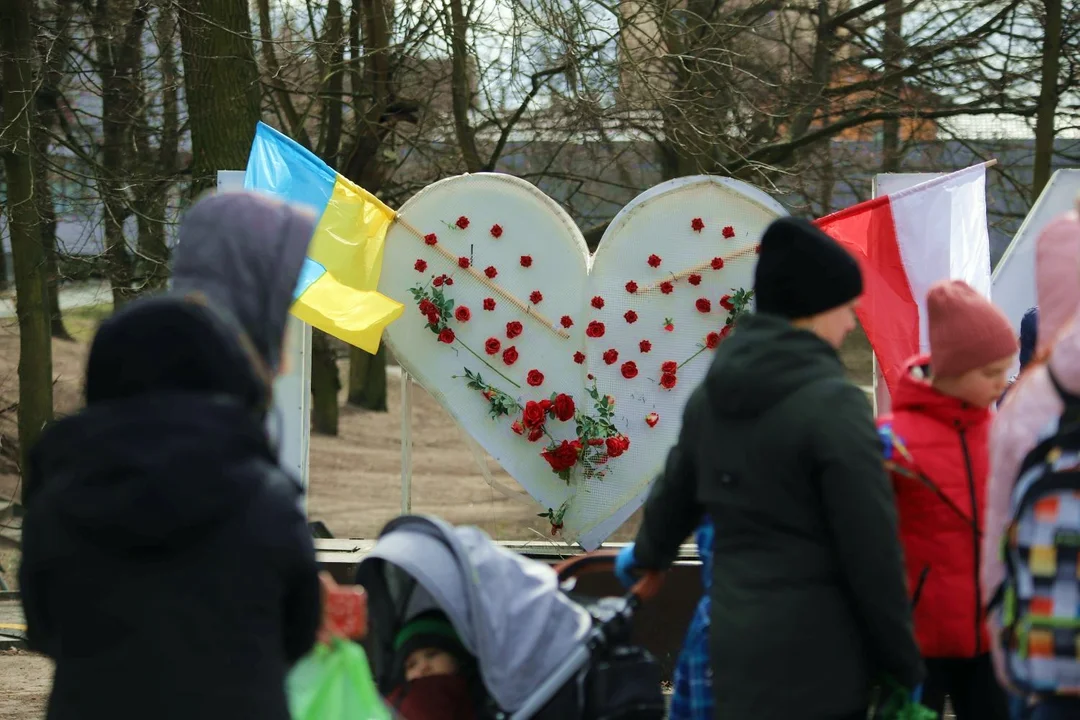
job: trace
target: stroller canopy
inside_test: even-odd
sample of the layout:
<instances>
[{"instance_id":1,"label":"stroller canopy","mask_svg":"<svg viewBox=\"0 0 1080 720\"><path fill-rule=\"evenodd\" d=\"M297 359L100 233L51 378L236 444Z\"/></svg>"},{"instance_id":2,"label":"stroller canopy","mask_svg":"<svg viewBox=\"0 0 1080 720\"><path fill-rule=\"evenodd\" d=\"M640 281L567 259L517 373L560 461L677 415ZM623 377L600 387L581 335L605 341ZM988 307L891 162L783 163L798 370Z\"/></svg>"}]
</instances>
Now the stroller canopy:
<instances>
[{"instance_id":1,"label":"stroller canopy","mask_svg":"<svg viewBox=\"0 0 1080 720\"><path fill-rule=\"evenodd\" d=\"M554 570L542 563L528 559L495 544L486 534L474 527L454 527L434 517L403 516L391 521L383 530L373 550L359 564L357 580L368 592L370 633L375 671L382 685L394 670L388 667L393 661L393 638L404 622L419 613L437 606L448 616L469 652L476 657L486 690L505 712L518 709L535 689L584 642L592 623L589 613L562 594Z\"/></svg>"}]
</instances>

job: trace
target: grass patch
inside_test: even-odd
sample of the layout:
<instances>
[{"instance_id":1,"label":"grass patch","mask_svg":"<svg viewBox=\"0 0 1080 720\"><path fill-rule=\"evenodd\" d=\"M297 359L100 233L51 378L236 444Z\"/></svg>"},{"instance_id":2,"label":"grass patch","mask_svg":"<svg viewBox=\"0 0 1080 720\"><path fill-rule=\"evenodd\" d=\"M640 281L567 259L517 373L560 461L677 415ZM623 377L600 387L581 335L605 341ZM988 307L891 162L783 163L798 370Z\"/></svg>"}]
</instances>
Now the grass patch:
<instances>
[{"instance_id":1,"label":"grass patch","mask_svg":"<svg viewBox=\"0 0 1080 720\"><path fill-rule=\"evenodd\" d=\"M110 316L114 310L112 302L101 303L68 309L63 312L63 318L65 326L70 334L79 342L89 342L94 335L101 321Z\"/></svg>"}]
</instances>

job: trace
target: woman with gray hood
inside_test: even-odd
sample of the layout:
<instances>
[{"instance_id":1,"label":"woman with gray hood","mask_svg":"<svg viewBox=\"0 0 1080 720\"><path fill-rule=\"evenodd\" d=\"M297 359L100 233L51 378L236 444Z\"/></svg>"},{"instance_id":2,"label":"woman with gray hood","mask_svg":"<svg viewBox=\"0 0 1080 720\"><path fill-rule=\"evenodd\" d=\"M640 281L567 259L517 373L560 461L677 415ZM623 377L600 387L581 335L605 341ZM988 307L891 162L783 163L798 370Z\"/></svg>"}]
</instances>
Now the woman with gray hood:
<instances>
[{"instance_id":1,"label":"woman with gray hood","mask_svg":"<svg viewBox=\"0 0 1080 720\"><path fill-rule=\"evenodd\" d=\"M86 372L86 409L51 425L33 449L27 480L30 493L23 529L24 553L20 577L30 647L55 659L56 672L48 710L48 720L88 719L129 720L289 720L283 681L290 666L313 646L320 619L320 592L313 546L300 506L301 486L280 468L265 429L289 306L314 227L313 216L262 196L236 192L208 197L197 203L182 220L171 294L134 302L103 323L93 342Z\"/></svg>"}]
</instances>

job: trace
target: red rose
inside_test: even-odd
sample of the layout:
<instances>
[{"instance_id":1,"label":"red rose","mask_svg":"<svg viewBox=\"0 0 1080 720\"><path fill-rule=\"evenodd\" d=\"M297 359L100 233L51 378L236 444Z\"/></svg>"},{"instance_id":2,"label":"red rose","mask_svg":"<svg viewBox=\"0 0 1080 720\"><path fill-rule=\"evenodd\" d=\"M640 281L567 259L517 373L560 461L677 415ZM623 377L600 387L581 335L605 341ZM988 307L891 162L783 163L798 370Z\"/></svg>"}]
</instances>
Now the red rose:
<instances>
[{"instance_id":1,"label":"red rose","mask_svg":"<svg viewBox=\"0 0 1080 720\"><path fill-rule=\"evenodd\" d=\"M727 311L732 313L735 309L735 305L730 301L732 300L731 295L726 294L719 300L719 304Z\"/></svg>"},{"instance_id":2,"label":"red rose","mask_svg":"<svg viewBox=\"0 0 1080 720\"><path fill-rule=\"evenodd\" d=\"M485 343L485 349L488 355L493 355L499 352L501 348L501 343L499 339L495 337L489 337Z\"/></svg>"},{"instance_id":3,"label":"red rose","mask_svg":"<svg viewBox=\"0 0 1080 720\"><path fill-rule=\"evenodd\" d=\"M427 262L422 259L417 259L414 265L414 269L419 272L423 273L427 268Z\"/></svg>"},{"instance_id":4,"label":"red rose","mask_svg":"<svg viewBox=\"0 0 1080 720\"><path fill-rule=\"evenodd\" d=\"M587 325L586 334L588 337L595 338L603 337L605 333L605 327L603 323L599 321L592 321Z\"/></svg>"},{"instance_id":5,"label":"red rose","mask_svg":"<svg viewBox=\"0 0 1080 720\"><path fill-rule=\"evenodd\" d=\"M573 359L575 363L579 364L583 364L586 358L582 352L578 351L574 353Z\"/></svg>"},{"instance_id":6,"label":"red rose","mask_svg":"<svg viewBox=\"0 0 1080 720\"><path fill-rule=\"evenodd\" d=\"M490 279L494 279L498 273L497 269L493 266L488 266L484 271L486 276Z\"/></svg>"},{"instance_id":7,"label":"red rose","mask_svg":"<svg viewBox=\"0 0 1080 720\"><path fill-rule=\"evenodd\" d=\"M628 293L636 293L638 289L637 283L631 280L626 283L625 288Z\"/></svg>"},{"instance_id":8,"label":"red rose","mask_svg":"<svg viewBox=\"0 0 1080 720\"><path fill-rule=\"evenodd\" d=\"M428 322L432 325L438 325L440 321L440 313L436 310L432 310L426 315Z\"/></svg>"},{"instance_id":9,"label":"red rose","mask_svg":"<svg viewBox=\"0 0 1080 720\"><path fill-rule=\"evenodd\" d=\"M719 335L721 340L724 339L730 335L733 327L732 325L726 325L720 330Z\"/></svg>"},{"instance_id":10,"label":"red rose","mask_svg":"<svg viewBox=\"0 0 1080 720\"><path fill-rule=\"evenodd\" d=\"M688 275L688 281L691 285L695 286L699 285L702 279L701 275L696 273Z\"/></svg>"},{"instance_id":11,"label":"red rose","mask_svg":"<svg viewBox=\"0 0 1080 720\"><path fill-rule=\"evenodd\" d=\"M445 275L441 275L433 278L433 285L436 287L441 287L444 283Z\"/></svg>"},{"instance_id":12,"label":"red rose","mask_svg":"<svg viewBox=\"0 0 1080 720\"><path fill-rule=\"evenodd\" d=\"M659 415L655 412L650 412L645 417L645 421L650 428L655 426L659 421Z\"/></svg>"},{"instance_id":13,"label":"red rose","mask_svg":"<svg viewBox=\"0 0 1080 720\"><path fill-rule=\"evenodd\" d=\"M460 268L465 269L469 267L471 263L469 258L463 256L458 258L457 262Z\"/></svg>"},{"instance_id":14,"label":"red rose","mask_svg":"<svg viewBox=\"0 0 1080 720\"><path fill-rule=\"evenodd\" d=\"M605 440L602 438L591 438L586 442L590 446L601 446L605 444Z\"/></svg>"},{"instance_id":15,"label":"red rose","mask_svg":"<svg viewBox=\"0 0 1080 720\"><path fill-rule=\"evenodd\" d=\"M490 234L496 239L500 238L503 233L502 227L498 224L494 224L490 229Z\"/></svg>"},{"instance_id":16,"label":"red rose","mask_svg":"<svg viewBox=\"0 0 1080 720\"><path fill-rule=\"evenodd\" d=\"M565 328L570 328L573 324L572 318L568 315L561 316L560 324Z\"/></svg>"},{"instance_id":17,"label":"red rose","mask_svg":"<svg viewBox=\"0 0 1080 720\"><path fill-rule=\"evenodd\" d=\"M626 379L632 379L637 376L638 372L636 364L632 361L626 361L621 367L621 374Z\"/></svg>"},{"instance_id":18,"label":"red rose","mask_svg":"<svg viewBox=\"0 0 1080 720\"><path fill-rule=\"evenodd\" d=\"M489 401L494 397L494 393L491 389L487 389L482 392L483 397Z\"/></svg>"},{"instance_id":19,"label":"red rose","mask_svg":"<svg viewBox=\"0 0 1080 720\"><path fill-rule=\"evenodd\" d=\"M452 329L448 328L444 328L438 335L438 340L443 343L449 344L454 342L455 338L455 335Z\"/></svg>"},{"instance_id":20,"label":"red rose","mask_svg":"<svg viewBox=\"0 0 1080 720\"><path fill-rule=\"evenodd\" d=\"M715 349L718 345L721 339L719 333L711 332L706 335L705 342L707 349Z\"/></svg>"},{"instance_id":21,"label":"red rose","mask_svg":"<svg viewBox=\"0 0 1080 720\"><path fill-rule=\"evenodd\" d=\"M460 216L457 220L455 224L460 229L466 229L469 225L469 219L464 216Z\"/></svg>"},{"instance_id":22,"label":"red rose","mask_svg":"<svg viewBox=\"0 0 1080 720\"><path fill-rule=\"evenodd\" d=\"M625 322L632 324L638 320L638 316L636 312L632 310L628 310L624 315Z\"/></svg>"},{"instance_id":23,"label":"red rose","mask_svg":"<svg viewBox=\"0 0 1080 720\"><path fill-rule=\"evenodd\" d=\"M659 256L655 254L651 254L647 261L651 267L656 268L661 265L662 260Z\"/></svg>"},{"instance_id":24,"label":"red rose","mask_svg":"<svg viewBox=\"0 0 1080 720\"><path fill-rule=\"evenodd\" d=\"M665 331L669 332L673 332L674 328L674 324L671 320L667 320L663 327Z\"/></svg>"},{"instance_id":25,"label":"red rose","mask_svg":"<svg viewBox=\"0 0 1080 720\"><path fill-rule=\"evenodd\" d=\"M609 349L603 353L603 358L604 362L608 365L614 364L618 359L618 351L615 349Z\"/></svg>"},{"instance_id":26,"label":"red rose","mask_svg":"<svg viewBox=\"0 0 1080 720\"><path fill-rule=\"evenodd\" d=\"M509 366L515 363L518 358L518 352L514 346L512 346L503 351L502 358L505 364Z\"/></svg>"},{"instance_id":27,"label":"red rose","mask_svg":"<svg viewBox=\"0 0 1080 720\"><path fill-rule=\"evenodd\" d=\"M660 381L660 385L664 388L669 390L675 387L677 383L677 378L675 374L663 374Z\"/></svg>"},{"instance_id":28,"label":"red rose","mask_svg":"<svg viewBox=\"0 0 1080 720\"><path fill-rule=\"evenodd\" d=\"M419 303L418 308L421 314L426 316L433 312L437 311L436 307L429 299L425 298Z\"/></svg>"},{"instance_id":29,"label":"red rose","mask_svg":"<svg viewBox=\"0 0 1080 720\"><path fill-rule=\"evenodd\" d=\"M669 281L665 281L660 284L660 289L663 294L671 294L673 291L673 283Z\"/></svg>"},{"instance_id":30,"label":"red rose","mask_svg":"<svg viewBox=\"0 0 1080 720\"><path fill-rule=\"evenodd\" d=\"M530 295L530 301L534 304L539 304L543 300L543 296L540 291L534 290Z\"/></svg>"},{"instance_id":31,"label":"red rose","mask_svg":"<svg viewBox=\"0 0 1080 720\"><path fill-rule=\"evenodd\" d=\"M435 233L430 233L424 236L424 240L427 245L432 246L437 243L437 237Z\"/></svg>"},{"instance_id":32,"label":"red rose","mask_svg":"<svg viewBox=\"0 0 1080 720\"><path fill-rule=\"evenodd\" d=\"M492 298L485 298L483 301L483 307L485 311L493 311L496 306L496 301Z\"/></svg>"},{"instance_id":33,"label":"red rose","mask_svg":"<svg viewBox=\"0 0 1080 720\"><path fill-rule=\"evenodd\" d=\"M722 229L722 234L724 238L729 239L733 238L735 235L735 229L731 226L727 226Z\"/></svg>"},{"instance_id":34,"label":"red rose","mask_svg":"<svg viewBox=\"0 0 1080 720\"><path fill-rule=\"evenodd\" d=\"M546 415L552 415L552 410L553 404L551 400L547 399L543 399L539 401L539 404Z\"/></svg>"},{"instance_id":35,"label":"red rose","mask_svg":"<svg viewBox=\"0 0 1080 720\"><path fill-rule=\"evenodd\" d=\"M544 450L541 455L549 464L554 472L559 473L570 470L577 463L581 445L579 441L571 441L563 440L558 446Z\"/></svg>"},{"instance_id":36,"label":"red rose","mask_svg":"<svg viewBox=\"0 0 1080 720\"><path fill-rule=\"evenodd\" d=\"M651 342L648 340L641 340L639 343L639 349L641 353L646 353L650 352L651 348Z\"/></svg>"},{"instance_id":37,"label":"red rose","mask_svg":"<svg viewBox=\"0 0 1080 720\"><path fill-rule=\"evenodd\" d=\"M542 426L541 427L537 427L530 430L528 436L528 440L531 442L535 442L539 440L543 437L544 430Z\"/></svg>"},{"instance_id":38,"label":"red rose","mask_svg":"<svg viewBox=\"0 0 1080 720\"><path fill-rule=\"evenodd\" d=\"M591 300L591 304L594 308L599 309L603 309L605 302L601 296L594 296Z\"/></svg>"},{"instance_id":39,"label":"red rose","mask_svg":"<svg viewBox=\"0 0 1080 720\"><path fill-rule=\"evenodd\" d=\"M532 263L532 259L530 255L524 255L520 257L520 265L526 268L531 267Z\"/></svg>"},{"instance_id":40,"label":"red rose","mask_svg":"<svg viewBox=\"0 0 1080 720\"><path fill-rule=\"evenodd\" d=\"M453 278L449 276L444 276L445 280L445 284L448 286L452 286L454 283Z\"/></svg>"},{"instance_id":41,"label":"red rose","mask_svg":"<svg viewBox=\"0 0 1080 720\"><path fill-rule=\"evenodd\" d=\"M530 429L535 428L542 427L546 419L546 412L539 402L532 401L527 401L523 410L522 421L525 427Z\"/></svg>"},{"instance_id":42,"label":"red rose","mask_svg":"<svg viewBox=\"0 0 1080 720\"><path fill-rule=\"evenodd\" d=\"M711 267L715 270L719 270L723 268L725 263L722 257L714 257L711 262Z\"/></svg>"},{"instance_id":43,"label":"red rose","mask_svg":"<svg viewBox=\"0 0 1080 720\"><path fill-rule=\"evenodd\" d=\"M527 375L527 382L530 386L537 387L543 384L544 380L544 376L538 369L531 369Z\"/></svg>"},{"instance_id":44,"label":"red rose","mask_svg":"<svg viewBox=\"0 0 1080 720\"><path fill-rule=\"evenodd\" d=\"M700 218L693 218L691 222L691 228L696 232L701 232L704 228L704 221Z\"/></svg>"},{"instance_id":45,"label":"red rose","mask_svg":"<svg viewBox=\"0 0 1080 720\"><path fill-rule=\"evenodd\" d=\"M506 324L506 332L507 338L512 339L522 334L523 329L522 324L518 321L511 321Z\"/></svg>"},{"instance_id":46,"label":"red rose","mask_svg":"<svg viewBox=\"0 0 1080 720\"><path fill-rule=\"evenodd\" d=\"M556 397L553 404L553 410L555 417L564 422L571 420L574 416L575 412L575 404L573 398L569 395L560 393Z\"/></svg>"},{"instance_id":47,"label":"red rose","mask_svg":"<svg viewBox=\"0 0 1080 720\"><path fill-rule=\"evenodd\" d=\"M706 298L700 298L696 301L695 305L698 311L702 313L707 313L711 312L711 302Z\"/></svg>"},{"instance_id":48,"label":"red rose","mask_svg":"<svg viewBox=\"0 0 1080 720\"><path fill-rule=\"evenodd\" d=\"M464 306L458 306L455 311L455 318L460 322L468 322L471 318L471 312L468 307Z\"/></svg>"},{"instance_id":49,"label":"red rose","mask_svg":"<svg viewBox=\"0 0 1080 720\"><path fill-rule=\"evenodd\" d=\"M588 373L590 374L587 374L587 379L591 381L595 379L593 374L592 373Z\"/></svg>"},{"instance_id":50,"label":"red rose","mask_svg":"<svg viewBox=\"0 0 1080 720\"><path fill-rule=\"evenodd\" d=\"M676 362L670 360L662 363L661 368L661 372L665 374L676 374L678 367Z\"/></svg>"},{"instance_id":51,"label":"red rose","mask_svg":"<svg viewBox=\"0 0 1080 720\"><path fill-rule=\"evenodd\" d=\"M511 424L511 428L513 432L519 435L523 435L524 431L524 427L520 420L516 420Z\"/></svg>"},{"instance_id":52,"label":"red rose","mask_svg":"<svg viewBox=\"0 0 1080 720\"><path fill-rule=\"evenodd\" d=\"M616 458L622 455L625 450L626 449L620 436L614 436L606 439L606 448L609 458Z\"/></svg>"}]
</instances>

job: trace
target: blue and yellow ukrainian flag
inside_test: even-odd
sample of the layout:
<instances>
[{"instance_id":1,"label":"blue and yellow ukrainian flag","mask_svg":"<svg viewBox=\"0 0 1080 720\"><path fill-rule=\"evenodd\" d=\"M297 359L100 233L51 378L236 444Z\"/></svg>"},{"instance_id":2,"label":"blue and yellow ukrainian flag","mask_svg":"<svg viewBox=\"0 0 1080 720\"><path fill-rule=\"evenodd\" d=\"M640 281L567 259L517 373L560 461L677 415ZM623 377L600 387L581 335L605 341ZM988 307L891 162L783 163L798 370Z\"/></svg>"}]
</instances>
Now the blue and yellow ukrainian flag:
<instances>
[{"instance_id":1,"label":"blue and yellow ukrainian flag","mask_svg":"<svg viewBox=\"0 0 1080 720\"><path fill-rule=\"evenodd\" d=\"M314 327L371 353L377 352L383 328L402 314L403 305L377 292L386 235L396 213L375 197L337 173L312 153L281 133L259 122L245 174L245 189L270 193L286 201L303 204L313 208L320 218L294 294L293 314Z\"/></svg>"}]
</instances>

